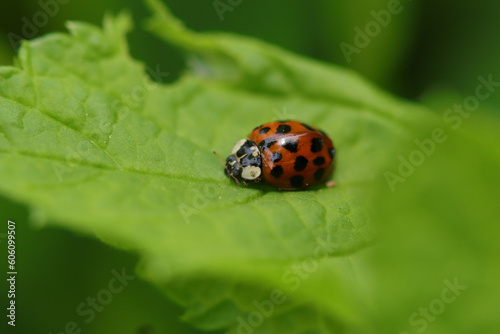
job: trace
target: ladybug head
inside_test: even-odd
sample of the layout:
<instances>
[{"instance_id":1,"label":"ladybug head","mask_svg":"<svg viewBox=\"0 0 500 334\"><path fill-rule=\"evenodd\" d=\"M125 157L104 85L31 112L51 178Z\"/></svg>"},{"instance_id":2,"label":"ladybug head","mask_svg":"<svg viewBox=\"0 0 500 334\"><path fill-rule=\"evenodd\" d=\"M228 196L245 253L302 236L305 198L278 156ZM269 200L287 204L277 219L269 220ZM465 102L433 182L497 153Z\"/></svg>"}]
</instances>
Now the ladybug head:
<instances>
[{"instance_id":1,"label":"ladybug head","mask_svg":"<svg viewBox=\"0 0 500 334\"><path fill-rule=\"evenodd\" d=\"M234 178L237 183L237 178L241 176L241 178L247 181L259 181L261 173L261 158L260 151L255 143L246 139L242 139L236 143L232 151L232 154L227 157L225 165L225 173L226 175Z\"/></svg>"},{"instance_id":2,"label":"ladybug head","mask_svg":"<svg viewBox=\"0 0 500 334\"><path fill-rule=\"evenodd\" d=\"M234 154L228 156L226 160L224 173L226 174L224 175L238 177L241 175L243 169L241 165Z\"/></svg>"}]
</instances>

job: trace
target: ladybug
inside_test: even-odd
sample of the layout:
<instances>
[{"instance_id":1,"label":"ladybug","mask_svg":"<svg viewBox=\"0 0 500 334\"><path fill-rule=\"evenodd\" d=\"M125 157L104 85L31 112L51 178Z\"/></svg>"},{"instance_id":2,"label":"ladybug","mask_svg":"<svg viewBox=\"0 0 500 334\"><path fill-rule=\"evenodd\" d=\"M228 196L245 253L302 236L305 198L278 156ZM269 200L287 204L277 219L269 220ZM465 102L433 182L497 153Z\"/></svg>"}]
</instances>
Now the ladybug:
<instances>
[{"instance_id":1,"label":"ladybug","mask_svg":"<svg viewBox=\"0 0 500 334\"><path fill-rule=\"evenodd\" d=\"M242 139L236 143L230 155L226 159L224 172L228 176L233 178L238 185L240 178L244 180L245 186L250 181L259 182L262 178L267 183L281 190L301 190L313 185L324 182L329 179L334 169L334 163L335 149L331 140L325 132L301 122L292 120L288 121L277 121L264 124L255 128L250 134L248 139ZM332 187L335 182L331 181L326 184Z\"/></svg>"}]
</instances>

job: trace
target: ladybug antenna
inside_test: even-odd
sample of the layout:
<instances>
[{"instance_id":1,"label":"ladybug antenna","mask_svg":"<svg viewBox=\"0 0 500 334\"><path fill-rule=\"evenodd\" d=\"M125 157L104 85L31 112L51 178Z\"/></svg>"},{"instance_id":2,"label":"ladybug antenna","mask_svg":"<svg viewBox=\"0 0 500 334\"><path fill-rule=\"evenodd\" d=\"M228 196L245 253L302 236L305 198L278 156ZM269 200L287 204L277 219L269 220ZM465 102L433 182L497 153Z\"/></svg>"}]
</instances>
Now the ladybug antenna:
<instances>
[{"instance_id":1,"label":"ladybug antenna","mask_svg":"<svg viewBox=\"0 0 500 334\"><path fill-rule=\"evenodd\" d=\"M221 156L215 151L213 151L213 155L214 154L220 158L218 159L220 159L222 164L225 165L225 163Z\"/></svg>"}]
</instances>

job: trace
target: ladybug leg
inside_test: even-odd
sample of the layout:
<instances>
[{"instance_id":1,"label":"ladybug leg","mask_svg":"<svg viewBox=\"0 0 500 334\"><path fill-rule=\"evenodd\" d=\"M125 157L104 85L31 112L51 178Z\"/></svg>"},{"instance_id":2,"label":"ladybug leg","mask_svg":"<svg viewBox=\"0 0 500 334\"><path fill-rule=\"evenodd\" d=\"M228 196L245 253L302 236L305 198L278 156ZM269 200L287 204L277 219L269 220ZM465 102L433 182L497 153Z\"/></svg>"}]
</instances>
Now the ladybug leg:
<instances>
[{"instance_id":1,"label":"ladybug leg","mask_svg":"<svg viewBox=\"0 0 500 334\"><path fill-rule=\"evenodd\" d=\"M244 182L245 187L247 187L249 183L248 179L247 181L246 179Z\"/></svg>"},{"instance_id":2,"label":"ladybug leg","mask_svg":"<svg viewBox=\"0 0 500 334\"><path fill-rule=\"evenodd\" d=\"M234 180L237 185L239 185L240 184L238 180L233 174L229 174L229 176L231 176Z\"/></svg>"},{"instance_id":3,"label":"ladybug leg","mask_svg":"<svg viewBox=\"0 0 500 334\"><path fill-rule=\"evenodd\" d=\"M231 175L237 185L240 185L240 183L236 177L233 176L235 175Z\"/></svg>"}]
</instances>

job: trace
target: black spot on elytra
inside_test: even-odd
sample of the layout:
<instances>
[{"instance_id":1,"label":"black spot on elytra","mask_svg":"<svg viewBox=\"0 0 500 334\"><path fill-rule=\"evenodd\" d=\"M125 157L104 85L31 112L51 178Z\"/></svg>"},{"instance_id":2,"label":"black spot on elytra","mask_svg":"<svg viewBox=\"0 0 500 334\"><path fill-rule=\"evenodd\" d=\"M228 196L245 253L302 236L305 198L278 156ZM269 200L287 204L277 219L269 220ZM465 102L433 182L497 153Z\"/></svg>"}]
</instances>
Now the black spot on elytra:
<instances>
[{"instance_id":1,"label":"black spot on elytra","mask_svg":"<svg viewBox=\"0 0 500 334\"><path fill-rule=\"evenodd\" d=\"M276 134L282 134L289 133L291 131L291 127L289 125L285 124L280 124L282 125L279 125L276 131Z\"/></svg>"},{"instance_id":2,"label":"black spot on elytra","mask_svg":"<svg viewBox=\"0 0 500 334\"><path fill-rule=\"evenodd\" d=\"M297 152L298 146L298 140L294 139L287 139L283 145L284 148L293 153Z\"/></svg>"},{"instance_id":3,"label":"black spot on elytra","mask_svg":"<svg viewBox=\"0 0 500 334\"><path fill-rule=\"evenodd\" d=\"M266 144L266 147L269 148L275 144L277 142L274 140L269 142Z\"/></svg>"},{"instance_id":4,"label":"black spot on elytra","mask_svg":"<svg viewBox=\"0 0 500 334\"><path fill-rule=\"evenodd\" d=\"M333 148L329 150L329 154L332 159L334 158L335 154L335 149Z\"/></svg>"},{"instance_id":5,"label":"black spot on elytra","mask_svg":"<svg viewBox=\"0 0 500 334\"><path fill-rule=\"evenodd\" d=\"M279 178L283 173L284 172L282 167L280 166L275 166L270 172L270 174L276 178Z\"/></svg>"},{"instance_id":6,"label":"black spot on elytra","mask_svg":"<svg viewBox=\"0 0 500 334\"><path fill-rule=\"evenodd\" d=\"M256 127L252 130L252 132L262 127L263 125L263 124Z\"/></svg>"},{"instance_id":7,"label":"black spot on elytra","mask_svg":"<svg viewBox=\"0 0 500 334\"><path fill-rule=\"evenodd\" d=\"M316 181L320 181L322 178L325 172L325 169L321 168L317 170L314 174L314 176L313 176Z\"/></svg>"},{"instance_id":8,"label":"black spot on elytra","mask_svg":"<svg viewBox=\"0 0 500 334\"><path fill-rule=\"evenodd\" d=\"M291 186L295 188L299 188L303 186L304 177L300 175L296 175L290 178L290 182Z\"/></svg>"},{"instance_id":9,"label":"black spot on elytra","mask_svg":"<svg viewBox=\"0 0 500 334\"><path fill-rule=\"evenodd\" d=\"M281 160L282 158L282 154L278 152L274 152L272 155L271 160L273 162L277 162Z\"/></svg>"},{"instance_id":10,"label":"black spot on elytra","mask_svg":"<svg viewBox=\"0 0 500 334\"><path fill-rule=\"evenodd\" d=\"M301 171L305 169L306 168L308 163L308 159L303 156L298 156L295 161L294 165L294 169L297 171Z\"/></svg>"},{"instance_id":11,"label":"black spot on elytra","mask_svg":"<svg viewBox=\"0 0 500 334\"><path fill-rule=\"evenodd\" d=\"M301 125L307 129L312 131L316 131L317 130L312 127L304 123L301 123Z\"/></svg>"},{"instance_id":12,"label":"black spot on elytra","mask_svg":"<svg viewBox=\"0 0 500 334\"><path fill-rule=\"evenodd\" d=\"M318 157L313 160L314 165L319 166L323 165L325 163L325 159L322 157Z\"/></svg>"},{"instance_id":13,"label":"black spot on elytra","mask_svg":"<svg viewBox=\"0 0 500 334\"><path fill-rule=\"evenodd\" d=\"M316 153L322 150L323 144L323 139L321 138L313 138L312 141L311 147L311 151L314 153Z\"/></svg>"},{"instance_id":14,"label":"black spot on elytra","mask_svg":"<svg viewBox=\"0 0 500 334\"><path fill-rule=\"evenodd\" d=\"M259 150L261 150L261 151L267 148L269 148L276 143L276 140L272 140L264 139L258 145Z\"/></svg>"},{"instance_id":15,"label":"black spot on elytra","mask_svg":"<svg viewBox=\"0 0 500 334\"><path fill-rule=\"evenodd\" d=\"M270 127L265 127L259 130L259 134L263 134L267 133L270 129Z\"/></svg>"}]
</instances>

